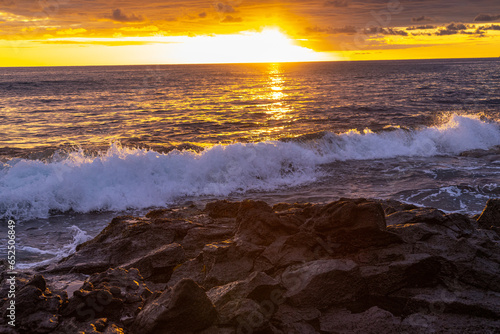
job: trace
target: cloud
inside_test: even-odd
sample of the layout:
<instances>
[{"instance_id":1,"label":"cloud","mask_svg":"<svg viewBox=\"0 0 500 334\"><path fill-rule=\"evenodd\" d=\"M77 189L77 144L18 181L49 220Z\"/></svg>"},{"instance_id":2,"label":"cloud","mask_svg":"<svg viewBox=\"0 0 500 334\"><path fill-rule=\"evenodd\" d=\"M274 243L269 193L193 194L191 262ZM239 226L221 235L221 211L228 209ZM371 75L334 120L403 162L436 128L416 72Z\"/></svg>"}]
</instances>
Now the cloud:
<instances>
[{"instance_id":1,"label":"cloud","mask_svg":"<svg viewBox=\"0 0 500 334\"><path fill-rule=\"evenodd\" d=\"M499 25L491 24L493 25L478 27L476 30L477 33L480 33L482 31L493 30L500 31L500 25Z\"/></svg>"},{"instance_id":2,"label":"cloud","mask_svg":"<svg viewBox=\"0 0 500 334\"><path fill-rule=\"evenodd\" d=\"M474 22L488 22L495 21L499 19L500 19L500 14L498 15L480 14L474 18Z\"/></svg>"},{"instance_id":3,"label":"cloud","mask_svg":"<svg viewBox=\"0 0 500 334\"><path fill-rule=\"evenodd\" d=\"M431 25L423 25L419 26L411 26L406 28L407 31L416 30L422 30L431 29L435 29L435 26Z\"/></svg>"},{"instance_id":4,"label":"cloud","mask_svg":"<svg viewBox=\"0 0 500 334\"><path fill-rule=\"evenodd\" d=\"M468 29L469 27L462 23L453 23L448 24L446 27L442 28L436 32L436 35L440 36L451 35L462 33L463 33L463 31Z\"/></svg>"},{"instance_id":5,"label":"cloud","mask_svg":"<svg viewBox=\"0 0 500 334\"><path fill-rule=\"evenodd\" d=\"M82 28L72 29L74 28L70 28L68 29L58 30L56 33L56 34L61 35L71 35L82 34L86 32L87 32L87 30Z\"/></svg>"},{"instance_id":6,"label":"cloud","mask_svg":"<svg viewBox=\"0 0 500 334\"><path fill-rule=\"evenodd\" d=\"M237 11L231 5L226 3L221 2L217 2L214 4L215 10L219 13L226 13L224 14L230 13L234 13Z\"/></svg>"},{"instance_id":7,"label":"cloud","mask_svg":"<svg viewBox=\"0 0 500 334\"><path fill-rule=\"evenodd\" d=\"M198 14L198 17L202 18L206 18L207 17L207 13L206 12L202 12Z\"/></svg>"},{"instance_id":8,"label":"cloud","mask_svg":"<svg viewBox=\"0 0 500 334\"><path fill-rule=\"evenodd\" d=\"M336 34L353 34L357 33L357 29L353 26L346 26L338 28L334 27L320 27L317 26L313 27L308 27L305 29L307 33L315 33Z\"/></svg>"},{"instance_id":9,"label":"cloud","mask_svg":"<svg viewBox=\"0 0 500 334\"><path fill-rule=\"evenodd\" d=\"M114 9L111 16L106 17L114 21L121 22L141 22L145 20L141 15L137 16L134 14L126 15L122 10L118 8L119 9Z\"/></svg>"},{"instance_id":10,"label":"cloud","mask_svg":"<svg viewBox=\"0 0 500 334\"><path fill-rule=\"evenodd\" d=\"M349 3L348 0L328 0L330 1L325 1L324 5L326 6L330 6L338 8L344 7L348 7Z\"/></svg>"},{"instance_id":11,"label":"cloud","mask_svg":"<svg viewBox=\"0 0 500 334\"><path fill-rule=\"evenodd\" d=\"M414 17L412 18L412 22L426 22L433 21L433 19L429 17L425 16L420 16L418 17Z\"/></svg>"},{"instance_id":12,"label":"cloud","mask_svg":"<svg viewBox=\"0 0 500 334\"><path fill-rule=\"evenodd\" d=\"M368 34L374 34L391 35L408 36L408 34L406 31L393 28L372 27L372 28L365 29L364 32Z\"/></svg>"},{"instance_id":13,"label":"cloud","mask_svg":"<svg viewBox=\"0 0 500 334\"><path fill-rule=\"evenodd\" d=\"M234 17L230 15L228 15L220 22L223 23L238 23L243 21L244 20L240 17Z\"/></svg>"}]
</instances>

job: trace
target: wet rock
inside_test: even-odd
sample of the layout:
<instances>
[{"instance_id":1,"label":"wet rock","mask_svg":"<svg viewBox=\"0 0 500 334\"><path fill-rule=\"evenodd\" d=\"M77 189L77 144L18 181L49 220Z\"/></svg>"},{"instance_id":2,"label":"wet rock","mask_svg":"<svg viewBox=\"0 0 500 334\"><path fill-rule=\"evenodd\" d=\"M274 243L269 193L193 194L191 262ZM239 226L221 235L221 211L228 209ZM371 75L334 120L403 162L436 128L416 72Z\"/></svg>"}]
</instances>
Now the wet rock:
<instances>
[{"instance_id":1,"label":"wet rock","mask_svg":"<svg viewBox=\"0 0 500 334\"><path fill-rule=\"evenodd\" d=\"M188 230L198 225L182 220L178 221L167 219L153 219L155 220L126 216L114 218L112 221L101 233L93 239L78 246L76 253L62 260L51 272L76 272L88 274L105 271L109 268L123 266L132 262L137 262L150 253L154 253L157 249L173 242L180 237L183 238Z\"/></svg>"},{"instance_id":2,"label":"wet rock","mask_svg":"<svg viewBox=\"0 0 500 334\"><path fill-rule=\"evenodd\" d=\"M217 313L213 305L206 295L203 289L192 280L185 279L176 284L174 287L162 293L155 299L147 303L137 317L132 327L134 331L146 334L151 333L161 334L180 333L184 333L200 331L211 326L217 320Z\"/></svg>"},{"instance_id":3,"label":"wet rock","mask_svg":"<svg viewBox=\"0 0 500 334\"><path fill-rule=\"evenodd\" d=\"M486 206L480 216L477 220L478 223L481 228L489 229L496 228L498 232L500 228L500 199L491 199L487 201Z\"/></svg>"}]
</instances>

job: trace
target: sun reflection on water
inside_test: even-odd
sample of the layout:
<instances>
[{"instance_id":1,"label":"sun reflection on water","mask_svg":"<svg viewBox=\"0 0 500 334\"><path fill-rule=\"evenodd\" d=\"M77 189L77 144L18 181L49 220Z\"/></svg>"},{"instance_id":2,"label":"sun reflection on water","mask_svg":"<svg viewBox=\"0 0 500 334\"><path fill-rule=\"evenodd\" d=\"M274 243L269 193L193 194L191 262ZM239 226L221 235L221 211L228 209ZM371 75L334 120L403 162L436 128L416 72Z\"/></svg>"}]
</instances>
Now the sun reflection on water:
<instances>
[{"instance_id":1,"label":"sun reflection on water","mask_svg":"<svg viewBox=\"0 0 500 334\"><path fill-rule=\"evenodd\" d=\"M288 95L284 92L285 79L282 72L281 65L282 64L277 63L273 64L270 64L270 68L268 76L269 78L268 83L269 81L268 89L267 98L274 101L268 105L266 113L271 115L270 119L275 120L283 120L291 117L290 113L291 109L283 102Z\"/></svg>"}]
</instances>

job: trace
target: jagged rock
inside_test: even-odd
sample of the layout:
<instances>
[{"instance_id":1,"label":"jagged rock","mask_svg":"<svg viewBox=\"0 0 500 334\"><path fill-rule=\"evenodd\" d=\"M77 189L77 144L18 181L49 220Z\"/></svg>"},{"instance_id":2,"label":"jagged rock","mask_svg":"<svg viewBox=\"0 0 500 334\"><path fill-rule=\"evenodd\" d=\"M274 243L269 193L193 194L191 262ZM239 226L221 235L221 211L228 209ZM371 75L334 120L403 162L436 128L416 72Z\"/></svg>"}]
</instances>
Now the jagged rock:
<instances>
[{"instance_id":1,"label":"jagged rock","mask_svg":"<svg viewBox=\"0 0 500 334\"><path fill-rule=\"evenodd\" d=\"M52 291L47 288L45 278L41 275L35 275L29 280L16 280L17 290L15 294L15 320L16 327L11 329L19 330L23 332L34 333L49 333L54 331L59 324L60 320L59 311L67 301L67 296L65 292L56 291ZM10 299L7 299L7 303L2 306L2 320L10 321L9 315Z\"/></svg>"},{"instance_id":2,"label":"jagged rock","mask_svg":"<svg viewBox=\"0 0 500 334\"><path fill-rule=\"evenodd\" d=\"M113 321L125 324L130 324L142 307L145 301L152 293L145 284L138 270L134 268L129 270L119 268L117 269L109 269L105 272L92 275L84 284L80 290L75 291L67 306L63 309L62 314L67 317L75 317L79 321L91 321L97 318L108 318Z\"/></svg>"},{"instance_id":3,"label":"jagged rock","mask_svg":"<svg viewBox=\"0 0 500 334\"><path fill-rule=\"evenodd\" d=\"M286 219L280 219L280 216L273 212L271 207L269 207L265 202L248 200L241 203L237 217L237 230L235 234L236 239L241 240L259 245L270 245L278 236L289 235L298 232L299 228L298 226L291 223Z\"/></svg>"},{"instance_id":4,"label":"jagged rock","mask_svg":"<svg viewBox=\"0 0 500 334\"><path fill-rule=\"evenodd\" d=\"M334 333L340 333L344 334L351 333L358 333L377 334L381 333L394 334L404 333L401 330L400 319L396 317L391 313L377 307L373 307L359 314L349 312L348 310L341 310L335 309L328 312L321 316L320 321L320 327L323 332Z\"/></svg>"},{"instance_id":5,"label":"jagged rock","mask_svg":"<svg viewBox=\"0 0 500 334\"><path fill-rule=\"evenodd\" d=\"M260 265L264 270L268 270L272 268L277 269L288 266L292 264L301 263L318 259L332 254L333 252L323 240L312 233L308 232L299 232L294 235L279 237L270 245L266 248L257 260L256 266Z\"/></svg>"},{"instance_id":6,"label":"jagged rock","mask_svg":"<svg viewBox=\"0 0 500 334\"><path fill-rule=\"evenodd\" d=\"M491 199L487 201L486 206L477 221L480 227L488 229L492 228L492 227L497 229L497 231L500 231L500 199Z\"/></svg>"},{"instance_id":7,"label":"jagged rock","mask_svg":"<svg viewBox=\"0 0 500 334\"><path fill-rule=\"evenodd\" d=\"M250 299L259 302L269 302L277 306L282 302L282 298L283 290L280 286L279 282L266 274L262 272L254 272L246 280L232 282L222 286L218 286L213 288L207 292L207 295L216 307L220 307L234 299Z\"/></svg>"},{"instance_id":8,"label":"jagged rock","mask_svg":"<svg viewBox=\"0 0 500 334\"><path fill-rule=\"evenodd\" d=\"M342 199L326 205L280 203L271 207L262 201L220 202L208 204L204 212L194 208L153 210L144 218L123 217L115 219L98 237L78 247L77 252L46 273L45 278L19 273L18 286L23 300L33 300L26 308L33 318L23 326L34 333L188 333L207 334L264 333L268 334L337 332L396 333L444 332L493 333L500 327L500 279L500 236L494 231L462 214L446 214L436 209L420 208L390 200L382 201ZM68 282L82 280L81 274L66 274L71 270L76 273L102 271L91 276L68 301L65 294L50 287L66 287ZM0 319L0 331L18 333L5 326L5 319ZM0 260L0 277L5 278L7 265ZM160 290L151 295L146 284ZM111 266L125 266L129 269L108 269ZM62 304L56 308L57 295ZM6 309L4 297L0 310Z\"/></svg>"},{"instance_id":9,"label":"jagged rock","mask_svg":"<svg viewBox=\"0 0 500 334\"><path fill-rule=\"evenodd\" d=\"M196 331L200 331L211 326L216 321L217 315L215 308L206 295L203 289L192 280L185 279L176 284L173 288L169 289L162 293L155 299L147 303L137 317L132 327L135 332L147 334L152 333L158 334L185 333Z\"/></svg>"},{"instance_id":10,"label":"jagged rock","mask_svg":"<svg viewBox=\"0 0 500 334\"><path fill-rule=\"evenodd\" d=\"M330 252L334 252L338 254L343 254L357 251L361 248L386 246L393 243L402 243L401 239L396 235L386 230L386 223L383 209L380 204L372 201L368 201L364 199L352 200L342 199L324 206L318 206L315 210L314 215L303 226L305 229L313 231L322 237Z\"/></svg>"},{"instance_id":11,"label":"jagged rock","mask_svg":"<svg viewBox=\"0 0 500 334\"><path fill-rule=\"evenodd\" d=\"M150 252L154 253L157 249L173 242L179 238L183 238L189 229L198 225L184 220L176 221L168 219L155 219L153 220L126 216L114 218L112 221L101 233L93 239L78 246L76 253L61 261L51 272L77 272L89 274L105 271L109 268L122 266L135 261L139 261Z\"/></svg>"},{"instance_id":12,"label":"jagged rock","mask_svg":"<svg viewBox=\"0 0 500 334\"><path fill-rule=\"evenodd\" d=\"M202 250L205 245L213 243L219 243L225 240L231 239L234 234L234 226L222 225L210 225L206 226L200 227L195 227L189 230L186 235L181 242L188 255L192 257L196 256Z\"/></svg>"},{"instance_id":13,"label":"jagged rock","mask_svg":"<svg viewBox=\"0 0 500 334\"><path fill-rule=\"evenodd\" d=\"M213 218L234 218L237 216L240 206L240 202L230 202L226 200L220 200L206 204L205 211L208 212L209 216Z\"/></svg>"},{"instance_id":14,"label":"jagged rock","mask_svg":"<svg viewBox=\"0 0 500 334\"><path fill-rule=\"evenodd\" d=\"M308 262L302 265L292 266L286 269L281 276L282 283L287 290L284 296L292 305L306 307L311 306L322 308L333 304L350 301L360 289L361 279L357 273L359 269L356 263L350 260L342 260L320 260Z\"/></svg>"},{"instance_id":15,"label":"jagged rock","mask_svg":"<svg viewBox=\"0 0 500 334\"><path fill-rule=\"evenodd\" d=\"M226 242L219 244L210 244L205 246L201 254L195 258L179 266L174 272L169 282L170 287L185 278L190 278L207 289L227 283L244 279L250 275L254 266L254 260L262 252L264 248L253 244L244 242L237 244L234 242Z\"/></svg>"},{"instance_id":16,"label":"jagged rock","mask_svg":"<svg viewBox=\"0 0 500 334\"><path fill-rule=\"evenodd\" d=\"M185 262L186 258L184 250L182 246L176 243L171 243L155 250L150 253L123 266L126 268L137 268L145 280L149 280L155 282L168 282L172 274L174 268L181 263Z\"/></svg>"},{"instance_id":17,"label":"jagged rock","mask_svg":"<svg viewBox=\"0 0 500 334\"><path fill-rule=\"evenodd\" d=\"M219 323L223 325L231 325L235 327L237 333L250 333L262 331L270 326L269 321L272 315L272 309L268 310L253 300L244 298L242 299L238 299L232 300L222 306L218 309L219 317Z\"/></svg>"}]
</instances>

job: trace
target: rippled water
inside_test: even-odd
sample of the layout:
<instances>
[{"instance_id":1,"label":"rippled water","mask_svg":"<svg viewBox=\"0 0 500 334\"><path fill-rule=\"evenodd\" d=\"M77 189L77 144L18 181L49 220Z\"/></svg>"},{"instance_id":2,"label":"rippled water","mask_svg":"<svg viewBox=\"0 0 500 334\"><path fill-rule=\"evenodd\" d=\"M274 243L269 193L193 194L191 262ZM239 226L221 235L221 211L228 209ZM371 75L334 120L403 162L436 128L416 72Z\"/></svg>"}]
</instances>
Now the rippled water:
<instances>
[{"instance_id":1,"label":"rippled water","mask_svg":"<svg viewBox=\"0 0 500 334\"><path fill-rule=\"evenodd\" d=\"M473 214L481 210L488 198L500 197L500 61L479 60L446 60L273 64L96 67L38 68L0 68L0 217L17 219L23 260L29 263L65 255L78 243L95 234L116 214L135 210L140 213L152 207L177 205L190 201L200 205L215 198L261 198L273 203L281 201L310 201L323 202L344 197L390 198L451 211Z\"/></svg>"}]
</instances>

